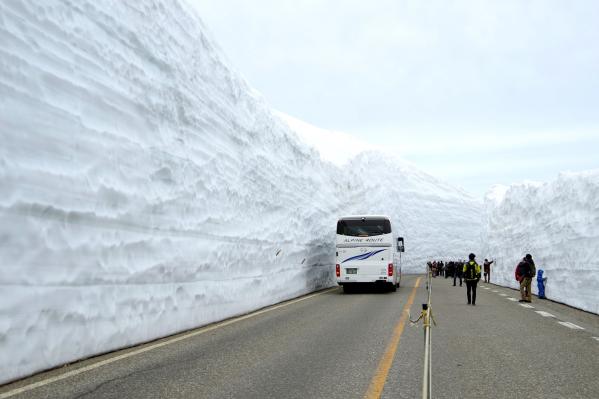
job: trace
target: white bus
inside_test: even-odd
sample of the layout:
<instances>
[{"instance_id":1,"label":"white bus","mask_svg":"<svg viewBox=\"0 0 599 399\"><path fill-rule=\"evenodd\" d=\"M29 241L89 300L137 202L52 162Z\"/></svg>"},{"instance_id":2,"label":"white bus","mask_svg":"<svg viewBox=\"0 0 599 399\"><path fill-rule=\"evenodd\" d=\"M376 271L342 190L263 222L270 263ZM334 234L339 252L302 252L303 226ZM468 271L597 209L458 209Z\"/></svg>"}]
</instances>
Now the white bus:
<instances>
[{"instance_id":1,"label":"white bus","mask_svg":"<svg viewBox=\"0 0 599 399\"><path fill-rule=\"evenodd\" d=\"M387 216L368 215L341 217L337 223L336 250L336 275L337 283L343 287L344 292L348 292L354 287L362 283L368 283L385 284L390 290L395 291L399 287L401 279L401 254L404 250L403 237L396 238L390 220Z\"/></svg>"}]
</instances>

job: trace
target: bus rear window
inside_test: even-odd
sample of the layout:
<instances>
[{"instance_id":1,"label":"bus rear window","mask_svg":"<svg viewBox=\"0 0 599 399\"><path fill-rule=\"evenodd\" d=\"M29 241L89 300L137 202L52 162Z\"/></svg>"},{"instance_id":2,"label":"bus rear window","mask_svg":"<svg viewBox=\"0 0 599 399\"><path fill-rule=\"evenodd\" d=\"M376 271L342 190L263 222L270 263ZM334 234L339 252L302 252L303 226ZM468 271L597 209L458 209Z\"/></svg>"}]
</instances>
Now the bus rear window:
<instances>
[{"instance_id":1,"label":"bus rear window","mask_svg":"<svg viewBox=\"0 0 599 399\"><path fill-rule=\"evenodd\" d=\"M337 226L337 234L347 236L366 237L392 233L391 232L391 226L389 220L385 219L366 219L362 220L339 220Z\"/></svg>"}]
</instances>

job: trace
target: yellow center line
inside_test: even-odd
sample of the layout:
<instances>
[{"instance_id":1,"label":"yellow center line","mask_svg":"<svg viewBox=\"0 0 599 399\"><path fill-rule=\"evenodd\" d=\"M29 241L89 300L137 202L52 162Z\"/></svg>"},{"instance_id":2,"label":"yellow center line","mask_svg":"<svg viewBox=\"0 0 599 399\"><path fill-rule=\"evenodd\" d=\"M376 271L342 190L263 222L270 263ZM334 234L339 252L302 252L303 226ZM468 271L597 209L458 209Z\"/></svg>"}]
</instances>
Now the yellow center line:
<instances>
[{"instance_id":1,"label":"yellow center line","mask_svg":"<svg viewBox=\"0 0 599 399\"><path fill-rule=\"evenodd\" d=\"M385 353L381 359L367 391L364 397L366 399L379 399L385 383L390 369L392 365L395 354L408 317L410 307L413 303L421 278L419 277L416 281L408 300L403 309L402 314L394 330L392 338L386 349Z\"/></svg>"}]
</instances>

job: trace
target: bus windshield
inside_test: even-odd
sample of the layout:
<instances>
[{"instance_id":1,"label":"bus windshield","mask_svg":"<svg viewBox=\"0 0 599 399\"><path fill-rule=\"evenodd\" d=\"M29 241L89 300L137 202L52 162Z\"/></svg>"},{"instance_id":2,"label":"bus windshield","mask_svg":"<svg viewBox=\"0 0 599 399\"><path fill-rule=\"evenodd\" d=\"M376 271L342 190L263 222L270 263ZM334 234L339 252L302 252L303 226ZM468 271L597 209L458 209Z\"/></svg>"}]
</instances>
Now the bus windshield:
<instances>
[{"instance_id":1,"label":"bus windshield","mask_svg":"<svg viewBox=\"0 0 599 399\"><path fill-rule=\"evenodd\" d=\"M391 232L391 226L389 220L385 219L348 219L344 220L339 220L337 226L337 234L347 236L366 237L392 233Z\"/></svg>"}]
</instances>

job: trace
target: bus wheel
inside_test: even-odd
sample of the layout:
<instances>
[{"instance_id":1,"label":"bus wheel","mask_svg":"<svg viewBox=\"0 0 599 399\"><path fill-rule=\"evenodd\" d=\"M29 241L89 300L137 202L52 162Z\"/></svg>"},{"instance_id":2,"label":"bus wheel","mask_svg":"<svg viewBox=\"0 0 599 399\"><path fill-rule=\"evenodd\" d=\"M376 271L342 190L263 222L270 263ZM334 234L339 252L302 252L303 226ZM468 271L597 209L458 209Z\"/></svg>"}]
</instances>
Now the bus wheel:
<instances>
[{"instance_id":1,"label":"bus wheel","mask_svg":"<svg viewBox=\"0 0 599 399\"><path fill-rule=\"evenodd\" d=\"M353 288L351 284L346 284L342 286L343 288L343 292L347 294L352 292L353 290Z\"/></svg>"}]
</instances>

